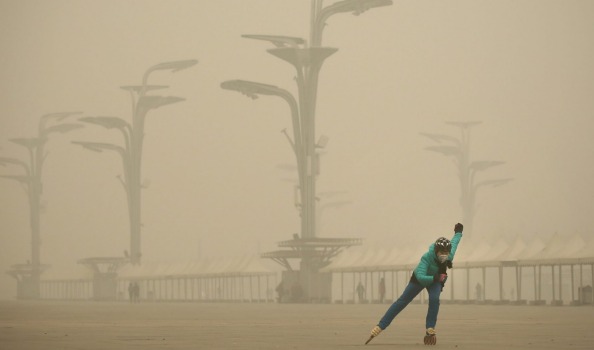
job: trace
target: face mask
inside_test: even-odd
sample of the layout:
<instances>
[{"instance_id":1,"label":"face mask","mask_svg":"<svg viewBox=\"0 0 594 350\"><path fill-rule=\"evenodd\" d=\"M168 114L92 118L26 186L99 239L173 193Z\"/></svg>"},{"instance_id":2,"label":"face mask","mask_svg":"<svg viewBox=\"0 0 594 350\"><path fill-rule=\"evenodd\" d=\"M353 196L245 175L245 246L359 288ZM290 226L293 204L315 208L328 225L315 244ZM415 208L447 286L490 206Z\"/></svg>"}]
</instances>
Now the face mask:
<instances>
[{"instance_id":1,"label":"face mask","mask_svg":"<svg viewBox=\"0 0 594 350\"><path fill-rule=\"evenodd\" d=\"M437 255L437 257L440 263L444 263L447 260L448 256L447 254L443 255Z\"/></svg>"}]
</instances>

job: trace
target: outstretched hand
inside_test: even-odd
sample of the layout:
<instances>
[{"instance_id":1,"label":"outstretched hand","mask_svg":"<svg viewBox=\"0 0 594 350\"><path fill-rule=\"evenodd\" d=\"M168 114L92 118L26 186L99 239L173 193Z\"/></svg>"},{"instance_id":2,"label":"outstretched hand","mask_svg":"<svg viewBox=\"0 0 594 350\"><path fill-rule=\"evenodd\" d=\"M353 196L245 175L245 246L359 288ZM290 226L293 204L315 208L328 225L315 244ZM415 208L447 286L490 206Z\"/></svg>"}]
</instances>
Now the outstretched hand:
<instances>
[{"instance_id":1,"label":"outstretched hand","mask_svg":"<svg viewBox=\"0 0 594 350\"><path fill-rule=\"evenodd\" d=\"M455 233L460 232L460 233L463 232L463 224L459 223L457 223L454 228L454 231Z\"/></svg>"}]
</instances>

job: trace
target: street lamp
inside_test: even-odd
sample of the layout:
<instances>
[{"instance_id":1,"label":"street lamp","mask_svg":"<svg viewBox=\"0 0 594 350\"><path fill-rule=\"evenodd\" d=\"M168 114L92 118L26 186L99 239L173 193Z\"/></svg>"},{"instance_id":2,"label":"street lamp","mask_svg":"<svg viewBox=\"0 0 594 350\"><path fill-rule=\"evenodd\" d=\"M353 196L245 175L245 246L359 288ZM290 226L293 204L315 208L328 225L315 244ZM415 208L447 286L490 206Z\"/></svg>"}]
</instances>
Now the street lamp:
<instances>
[{"instance_id":1,"label":"street lamp","mask_svg":"<svg viewBox=\"0 0 594 350\"><path fill-rule=\"evenodd\" d=\"M482 122L445 122L459 128L461 132L461 138L456 138L448 135L442 134L421 133L421 135L426 137L439 144L437 145L425 147L426 150L442 154L443 155L454 158L454 163L458 170L461 192L460 203L463 213L463 220L465 227L465 232L472 236L473 232L474 216L476 212L476 195L479 189L483 187L497 187L507 183L513 179L511 178L499 179L476 182L476 176L478 172L482 172L496 166L506 163L502 161L470 161L470 129Z\"/></svg>"},{"instance_id":2,"label":"street lamp","mask_svg":"<svg viewBox=\"0 0 594 350\"><path fill-rule=\"evenodd\" d=\"M302 237L315 238L315 181L317 173L316 164L315 109L316 103L319 72L325 60L338 50L334 48L321 47L322 35L326 20L331 16L338 13L352 12L354 15L358 15L372 8L392 5L392 0L343 0L322 8L322 0L312 0L312 19L310 31L311 41L309 47L304 39L295 37L268 35L242 35L242 37L271 42L276 48L267 50L270 54L291 64L296 69L298 94L298 114L298 119L294 117L294 133L296 129L295 125L299 123L301 134L302 150L300 155L298 155L302 179L301 183L304 206L302 215L304 226L302 226Z\"/></svg>"},{"instance_id":3,"label":"street lamp","mask_svg":"<svg viewBox=\"0 0 594 350\"><path fill-rule=\"evenodd\" d=\"M123 136L123 146L106 143L78 141L72 142L94 152L113 151L118 153L122 159L124 178L118 177L126 192L127 197L130 228L130 261L134 264L141 264L141 166L145 118L149 111L171 104L186 100L180 97L152 95L147 93L152 91L164 89L168 87L163 85L148 85L149 75L156 71L168 71L175 72L192 67L196 64L198 60L182 60L159 63L147 69L143 75L141 85L135 85L121 86L122 89L130 93L132 109L132 124L118 117L102 116L80 118L80 121L102 127L111 130L118 130Z\"/></svg>"},{"instance_id":4,"label":"street lamp","mask_svg":"<svg viewBox=\"0 0 594 350\"><path fill-rule=\"evenodd\" d=\"M268 35L243 35L244 38L267 41L276 46L266 52L290 64L296 69L297 99L285 90L275 86L239 80L227 81L221 84L221 88L239 91L253 98L259 95L276 95L284 99L289 103L292 115L294 148L299 171L300 192L302 197L301 224L301 234L300 239L288 245L300 251L301 267L301 282L307 284L305 290L311 292L309 282L313 273L317 273L321 265L320 261L326 261L331 257L314 249L322 247L321 242L316 237L316 194L315 183L318 172L316 148L323 147L327 141L325 137L316 142L315 117L319 72L326 59L338 50L334 48L321 46L323 28L327 19L335 13L350 12L357 15L371 8L392 5L392 0L342 0L326 7L322 6L322 0L312 0L312 9L309 46L305 39L293 37ZM293 256L289 251L262 255L282 262L282 266L289 266L285 259ZM338 247L352 245L344 241L331 243ZM322 257L313 257L317 251Z\"/></svg>"},{"instance_id":5,"label":"street lamp","mask_svg":"<svg viewBox=\"0 0 594 350\"><path fill-rule=\"evenodd\" d=\"M0 165L4 166L15 165L21 168L23 175L0 175L0 177L19 182L26 190L28 197L30 210L31 244L31 263L28 269L20 265L14 265L15 269L8 272L15 277L19 283L24 283L23 288L19 287L20 297L33 298L39 298L40 289L40 276L43 269L40 254L41 239L40 218L41 196L43 192L42 173L44 162L48 155L45 146L51 134L68 132L83 127L79 124L66 122L61 122L70 117L81 114L81 112L64 112L43 115L39 120L37 137L31 138L17 138L10 141L27 149L28 155L28 161L23 161L19 159L6 157L0 157Z\"/></svg>"}]
</instances>

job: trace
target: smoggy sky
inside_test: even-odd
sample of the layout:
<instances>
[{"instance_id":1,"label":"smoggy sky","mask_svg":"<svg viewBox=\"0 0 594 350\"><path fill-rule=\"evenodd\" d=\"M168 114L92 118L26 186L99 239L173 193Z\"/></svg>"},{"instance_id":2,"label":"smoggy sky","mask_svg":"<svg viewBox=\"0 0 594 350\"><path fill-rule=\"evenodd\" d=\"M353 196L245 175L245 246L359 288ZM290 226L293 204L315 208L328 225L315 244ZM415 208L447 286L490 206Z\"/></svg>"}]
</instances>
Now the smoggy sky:
<instances>
[{"instance_id":1,"label":"smoggy sky","mask_svg":"<svg viewBox=\"0 0 594 350\"><path fill-rule=\"evenodd\" d=\"M594 2L587 0L395 1L393 6L373 9L358 16L340 13L328 19L322 45L340 49L326 60L320 75L316 122L317 137L328 136L318 180L318 237L365 237L367 244L428 243L440 235L449 235L460 216L458 174L452 160L423 148L434 144L419 132L441 133L458 137L458 130L445 121L483 121L472 132L471 159L507 162L480 174L481 179L515 178L503 187L482 189L478 194L474 238L550 236L553 232L592 235L594 196ZM168 0L52 0L0 0L0 156L27 159L23 148L7 141L11 138L36 136L39 117L50 112L81 111L84 116L115 116L131 120L130 98L119 86L140 84L145 69L163 61L198 59L198 65L178 73L154 72L149 83L171 86L162 94L184 97L186 101L151 112L146 119L142 174L144 180L142 253L145 260L183 260L273 251L277 244L299 230L299 217L294 205L295 171L285 170L296 162L282 130L291 130L290 110L282 99L264 96L256 100L220 88L220 82L231 79L253 80L282 87L296 94L295 72L291 66L267 53L270 43L242 38L242 33L309 37L310 2L305 0ZM43 170L42 263L74 264L77 259L94 256L122 256L129 243L126 197L117 176L122 174L121 159L114 153L93 153L70 143L74 140L120 143L119 133L91 126L62 135L52 135L46 146L48 154ZM17 182L0 179L0 271L30 258L30 234L27 196ZM14 282L7 276L2 278L3 297L13 297ZM14 168L0 166L0 174L15 174Z\"/></svg>"}]
</instances>

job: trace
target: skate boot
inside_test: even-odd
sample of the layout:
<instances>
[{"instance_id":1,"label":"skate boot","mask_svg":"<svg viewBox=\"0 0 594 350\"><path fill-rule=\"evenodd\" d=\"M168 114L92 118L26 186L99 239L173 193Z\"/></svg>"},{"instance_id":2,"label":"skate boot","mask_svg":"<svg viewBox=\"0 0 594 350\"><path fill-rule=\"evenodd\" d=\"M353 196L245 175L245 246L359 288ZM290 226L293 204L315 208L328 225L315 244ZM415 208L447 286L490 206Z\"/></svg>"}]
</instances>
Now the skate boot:
<instances>
[{"instance_id":1,"label":"skate boot","mask_svg":"<svg viewBox=\"0 0 594 350\"><path fill-rule=\"evenodd\" d=\"M427 345L436 345L436 332L434 328L429 328L426 330L426 334L424 338L424 344Z\"/></svg>"},{"instance_id":2,"label":"skate boot","mask_svg":"<svg viewBox=\"0 0 594 350\"><path fill-rule=\"evenodd\" d=\"M379 326L375 326L371 331L371 333L369 339L364 343L367 344L372 340L372 339L380 334L382 330Z\"/></svg>"}]
</instances>

